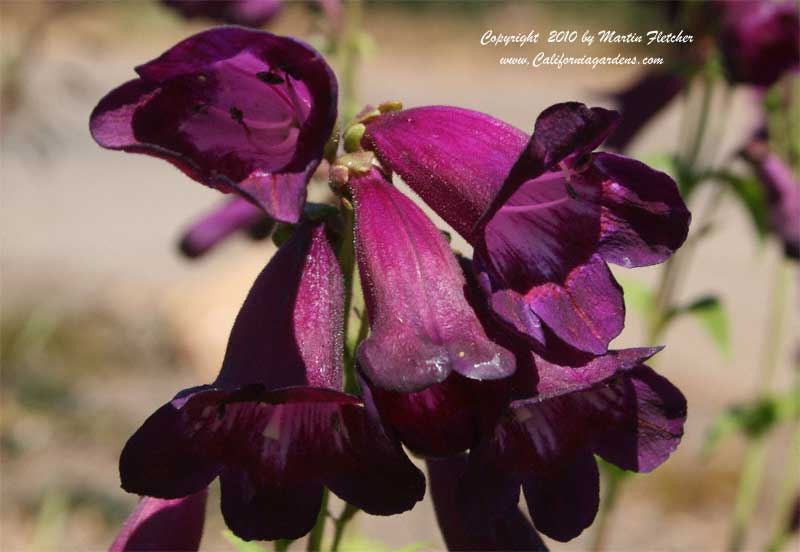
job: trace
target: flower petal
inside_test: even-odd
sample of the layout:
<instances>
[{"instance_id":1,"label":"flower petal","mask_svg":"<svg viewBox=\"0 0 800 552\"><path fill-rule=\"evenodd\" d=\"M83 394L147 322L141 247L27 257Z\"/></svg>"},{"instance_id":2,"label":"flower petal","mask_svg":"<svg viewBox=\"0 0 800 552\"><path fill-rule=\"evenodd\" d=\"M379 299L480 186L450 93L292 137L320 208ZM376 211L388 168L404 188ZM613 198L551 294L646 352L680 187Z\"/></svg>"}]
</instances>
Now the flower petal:
<instances>
[{"instance_id":1,"label":"flower petal","mask_svg":"<svg viewBox=\"0 0 800 552\"><path fill-rule=\"evenodd\" d=\"M250 231L259 230L260 235L269 234L269 230L273 226L273 222L260 208L239 197L226 201L222 206L218 207L195 222L189 227L180 241L179 248L184 255L190 258L202 256L224 239L238 231L243 230ZM269 228L266 232L262 231L265 227Z\"/></svg>"},{"instance_id":2,"label":"flower petal","mask_svg":"<svg viewBox=\"0 0 800 552\"><path fill-rule=\"evenodd\" d=\"M222 491L228 495L226 517L242 518L242 538L264 538L252 522L266 509L273 507L272 500L285 504L297 504L306 514L312 510L313 484L320 488L326 485L369 513L383 515L409 510L424 495L424 479L398 446L390 441L356 398L333 390L301 387L269 392L257 385L237 391L203 390L179 402L167 405L146 421L126 445L119 465L125 490L156 496L181 495L189 488L188 482L209 484L208 475L223 474L223 488L231 480L232 489ZM301 519L294 523L280 519L263 531L277 531L288 523L292 531L283 534L271 533L269 538L296 538L306 526ZM235 520L232 529L237 532L239 525ZM310 525L317 516L313 510Z\"/></svg>"},{"instance_id":3,"label":"flower petal","mask_svg":"<svg viewBox=\"0 0 800 552\"><path fill-rule=\"evenodd\" d=\"M361 367L371 384L384 389L402 392L418 391L445 380L452 370L476 380L505 378L514 372L513 355L489 341L464 295L464 280L457 262L446 241L433 224L416 205L374 171L349 179L356 209L356 246L372 333L359 347L358 356Z\"/></svg>"},{"instance_id":4,"label":"flower petal","mask_svg":"<svg viewBox=\"0 0 800 552\"><path fill-rule=\"evenodd\" d=\"M666 379L645 366L637 366L627 378L621 378L609 386L609 393L604 393L609 401L599 417L605 424L593 437L593 446L596 453L620 468L640 472L649 472L662 464L677 447L681 439L686 418L686 400L680 391Z\"/></svg>"},{"instance_id":5,"label":"flower petal","mask_svg":"<svg viewBox=\"0 0 800 552\"><path fill-rule=\"evenodd\" d=\"M610 341L620 333L624 326L625 309L622 291L603 260L595 254L584 264L578 266L569 273L562 285L550 282L533 287L524 294L511 289L490 290L490 304L500 320L519 333L527 336L540 346L545 344L545 335L541 327L544 323L562 341L579 350L595 354L602 354L606 352ZM478 275L480 280L490 283L491 277ZM483 262L475 266L485 266Z\"/></svg>"},{"instance_id":6,"label":"flower petal","mask_svg":"<svg viewBox=\"0 0 800 552\"><path fill-rule=\"evenodd\" d=\"M523 551L547 551L546 547L530 523L518 508L519 484L514 485L516 498L512 492L509 500L504 501L511 506L499 513L494 507L483 509L481 503L467 504L477 495L474 485L480 485L481 481L477 479L466 484L463 476L467 465L466 456L460 455L446 458L427 460L430 488L438 523L448 550L502 551L506 550Z\"/></svg>"},{"instance_id":7,"label":"flower petal","mask_svg":"<svg viewBox=\"0 0 800 552\"><path fill-rule=\"evenodd\" d=\"M541 475L532 475L524 481L522 487L531 517L536 528L549 537L562 542L566 542L576 537L593 522L599 508L599 475L597 465L593 455L588 451L581 451L568 461L561 465L553 472Z\"/></svg>"},{"instance_id":8,"label":"flower petal","mask_svg":"<svg viewBox=\"0 0 800 552\"><path fill-rule=\"evenodd\" d=\"M563 395L578 391L585 390L614 376L619 372L628 371L643 363L660 351L664 347L649 347L647 348L633 348L613 351L609 351L605 355L594 357L582 365L573 367L556 365L537 355L532 355L537 376L536 392L540 400Z\"/></svg>"},{"instance_id":9,"label":"flower petal","mask_svg":"<svg viewBox=\"0 0 800 552\"><path fill-rule=\"evenodd\" d=\"M619 113L599 107L588 108L585 104L575 102L566 102L553 105L546 109L538 116L529 142L506 176L505 180L479 221L479 226L489 221L501 206L509 200L525 182L555 168L560 163L570 160L578 160L598 147L615 128L619 121Z\"/></svg>"},{"instance_id":10,"label":"flower petal","mask_svg":"<svg viewBox=\"0 0 800 552\"><path fill-rule=\"evenodd\" d=\"M183 498L168 500L146 497L141 498L137 506L126 521L122 529L110 547L109 552L157 551L167 550L181 552L197 551L202 537L205 515L207 488Z\"/></svg>"},{"instance_id":11,"label":"flower petal","mask_svg":"<svg viewBox=\"0 0 800 552\"><path fill-rule=\"evenodd\" d=\"M231 469L223 472L220 477L221 491L221 508L226 525L240 538L247 541L254 540L298 539L308 533L314 526L321 506L323 494L323 486L317 482L301 483L285 486L279 481L268 481L260 480L255 484L247 472Z\"/></svg>"},{"instance_id":12,"label":"flower petal","mask_svg":"<svg viewBox=\"0 0 800 552\"><path fill-rule=\"evenodd\" d=\"M669 176L633 159L609 153L599 153L594 156L593 165L602 177L602 206L601 225L602 229L598 251L606 261L627 267L647 266L663 262L682 245L687 236L691 216L682 199L675 183Z\"/></svg>"},{"instance_id":13,"label":"flower petal","mask_svg":"<svg viewBox=\"0 0 800 552\"><path fill-rule=\"evenodd\" d=\"M479 382L465 378L454 372L445 381L416 392L406 393L383 390L377 387L370 390L370 398L376 406L384 423L395 431L402 442L416 453L427 457L452 455L471 448L481 434L492 427L508 402L508 380Z\"/></svg>"},{"instance_id":14,"label":"flower petal","mask_svg":"<svg viewBox=\"0 0 800 552\"><path fill-rule=\"evenodd\" d=\"M343 279L336 257L327 238L324 224L302 224L295 231L291 239L282 246L256 280L238 315L231 333L222 369L214 385L232 390L242 385L258 383L270 389L303 384L341 390L343 365L343 345L341 339L344 312Z\"/></svg>"},{"instance_id":15,"label":"flower petal","mask_svg":"<svg viewBox=\"0 0 800 552\"><path fill-rule=\"evenodd\" d=\"M90 126L93 136L103 147L153 155L170 161L195 180L225 192L235 191L261 205L274 219L290 222L298 221L305 196L305 185L317 166L335 121L337 86L332 71L318 53L303 43L293 39L237 27L221 27L194 35L175 46L160 57L137 68L140 79L127 83L106 96L93 111Z\"/></svg>"},{"instance_id":16,"label":"flower petal","mask_svg":"<svg viewBox=\"0 0 800 552\"><path fill-rule=\"evenodd\" d=\"M528 141L527 134L487 114L449 106L428 106L387 113L367 122L362 144L375 152L383 166L396 173L453 228L468 240L477 221L486 209Z\"/></svg>"},{"instance_id":17,"label":"flower petal","mask_svg":"<svg viewBox=\"0 0 800 552\"><path fill-rule=\"evenodd\" d=\"M650 471L665 460L677 446L682 436L686 413L685 399L677 388L645 366L638 364L635 358L648 355L652 351L636 349L617 353L609 359L589 365L593 382L579 382L582 375L553 377L549 372L560 369L551 365L542 372L542 383L547 383L551 390L549 394L512 402L509 411L496 426L493 436L476 450L476 456L482 465L494 465L525 478L528 474L550 472L589 444L593 451L621 468L636 471ZM559 391L552 390L557 379L579 381L568 383ZM606 363L617 363L616 374L603 378L610 371ZM582 370L562 367L565 372Z\"/></svg>"}]
</instances>

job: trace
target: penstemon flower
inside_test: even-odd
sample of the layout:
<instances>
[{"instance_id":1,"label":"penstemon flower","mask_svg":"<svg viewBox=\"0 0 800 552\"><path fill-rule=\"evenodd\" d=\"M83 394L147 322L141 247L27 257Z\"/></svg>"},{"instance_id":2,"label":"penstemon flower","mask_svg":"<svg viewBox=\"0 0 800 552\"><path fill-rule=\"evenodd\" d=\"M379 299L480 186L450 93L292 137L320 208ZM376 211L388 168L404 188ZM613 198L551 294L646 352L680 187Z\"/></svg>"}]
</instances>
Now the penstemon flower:
<instances>
[{"instance_id":1,"label":"penstemon flower","mask_svg":"<svg viewBox=\"0 0 800 552\"><path fill-rule=\"evenodd\" d=\"M429 205L475 247L475 268L495 315L509 328L527 337L542 352L563 343L580 352L601 355L623 328L624 312L622 293L605 262L631 267L646 266L664 261L686 238L690 216L671 178L637 161L610 153L591 153L613 129L618 119L614 112L573 103L552 105L538 117L532 137L485 114L449 107L425 107L384 114L367 121L362 144L374 151L383 165L400 175Z\"/></svg>"},{"instance_id":2,"label":"penstemon flower","mask_svg":"<svg viewBox=\"0 0 800 552\"><path fill-rule=\"evenodd\" d=\"M372 514L389 515L410 509L424 494L424 479L395 442L387 436L375 418L356 397L342 393L342 278L334 255L328 244L324 224L303 224L280 250L257 279L236 320L220 374L213 384L184 390L154 413L128 441L120 458L121 485L130 492L161 498L178 498L201 490L219 476L222 490L222 511L229 528L242 539L298 538L310 530L318 517L324 486L351 503Z\"/></svg>"},{"instance_id":3,"label":"penstemon flower","mask_svg":"<svg viewBox=\"0 0 800 552\"><path fill-rule=\"evenodd\" d=\"M331 69L318 53L300 41L263 32L235 27L222 27L203 32L186 39L156 59L136 68L140 77L124 84L102 99L91 115L90 126L93 137L103 147L137 153L144 153L168 160L195 180L224 192L235 192L260 206L274 219L293 223L299 220L306 194L306 185L319 163L336 118L337 83Z\"/></svg>"},{"instance_id":4,"label":"penstemon flower","mask_svg":"<svg viewBox=\"0 0 800 552\"><path fill-rule=\"evenodd\" d=\"M226 23L254 27L260 27L266 24L278 13L282 6L282 0L161 0L162 4L174 10L182 16L188 19L203 17Z\"/></svg>"},{"instance_id":5,"label":"penstemon flower","mask_svg":"<svg viewBox=\"0 0 800 552\"><path fill-rule=\"evenodd\" d=\"M776 82L786 72L797 68L800 63L800 50L798 46L800 39L800 15L796 2L759 0L742 2L728 0L719 3L721 15L720 46L724 56L724 60L731 82L749 84L760 86L769 86Z\"/></svg>"}]
</instances>

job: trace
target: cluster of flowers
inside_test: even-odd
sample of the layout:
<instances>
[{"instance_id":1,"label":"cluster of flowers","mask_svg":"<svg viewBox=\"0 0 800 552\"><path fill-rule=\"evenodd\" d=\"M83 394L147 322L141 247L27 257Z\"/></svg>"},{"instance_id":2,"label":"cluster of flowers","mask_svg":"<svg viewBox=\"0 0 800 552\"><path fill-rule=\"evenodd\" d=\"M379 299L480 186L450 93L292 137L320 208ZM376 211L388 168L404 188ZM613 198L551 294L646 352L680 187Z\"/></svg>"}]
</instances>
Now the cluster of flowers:
<instances>
[{"instance_id":1,"label":"cluster of flowers","mask_svg":"<svg viewBox=\"0 0 800 552\"><path fill-rule=\"evenodd\" d=\"M606 143L616 149L624 149L647 123L686 89L697 67L705 63L715 49L719 52L726 79L732 85L752 87L754 99L760 104L765 90L789 75L796 75L800 64L800 13L796 2L764 0L717 0L709 3L673 2L664 5L671 9L673 17L683 13L699 39L697 47L693 49L673 67L663 71L646 73L630 86L614 95L623 117L622 122ZM786 160L768 147L769 139L765 124L762 120L741 149L740 156L749 163L761 182L767 206L768 228L782 241L787 257L800 259L800 184Z\"/></svg>"},{"instance_id":2,"label":"cluster of flowers","mask_svg":"<svg viewBox=\"0 0 800 552\"><path fill-rule=\"evenodd\" d=\"M635 267L663 262L684 242L691 218L671 178L635 160L595 150L619 123L616 112L575 103L557 104L540 113L531 136L484 113L443 106L403 109L396 101L365 110L348 130L346 153L330 156L333 188L355 206L355 251L371 330L356 352L360 395L343 393L344 278L335 253L344 241L335 215L310 216L304 207L307 183L322 161L337 118L337 83L332 70L317 52L298 40L238 27L220 27L196 34L136 70L139 76L107 94L91 115L91 133L102 147L152 155L171 162L193 179L236 197L193 229L183 246L197 255L236 229L251 229L268 218L294 225L294 231L257 278L235 321L219 375L213 383L183 390L151 416L126 444L119 461L123 489L145 496L113 546L116 551L160 544L166 548L198 547L208 484L220 477L222 513L229 528L242 539L294 539L309 533L317 518L325 488L367 513L390 516L412 508L425 494L425 476L406 455L403 445L426 460L438 520L449 548L541 549L538 531L561 542L574 538L593 521L599 505L597 455L624 469L647 473L665 461L681 440L687 405L679 390L644 364L659 348L609 350L609 343L624 329L624 296L606 263ZM391 184L395 173L475 248L472 259L455 255L443 235L416 204ZM522 490L533 525L517 507Z\"/></svg>"}]
</instances>

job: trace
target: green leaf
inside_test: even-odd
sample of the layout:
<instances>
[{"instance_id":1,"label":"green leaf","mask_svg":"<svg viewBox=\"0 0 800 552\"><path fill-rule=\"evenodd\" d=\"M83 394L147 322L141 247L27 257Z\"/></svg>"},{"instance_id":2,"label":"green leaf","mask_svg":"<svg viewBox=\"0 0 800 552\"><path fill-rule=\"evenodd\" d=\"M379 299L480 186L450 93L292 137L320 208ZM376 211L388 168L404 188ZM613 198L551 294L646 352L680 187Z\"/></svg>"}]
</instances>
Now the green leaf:
<instances>
[{"instance_id":1,"label":"green leaf","mask_svg":"<svg viewBox=\"0 0 800 552\"><path fill-rule=\"evenodd\" d=\"M231 543L237 552L265 552L266 548L261 544L254 541L248 542L243 540L238 537L230 530L226 529L222 533L225 539L230 543Z\"/></svg>"},{"instance_id":2,"label":"green leaf","mask_svg":"<svg viewBox=\"0 0 800 552\"><path fill-rule=\"evenodd\" d=\"M670 321L676 317L686 314L695 315L715 344L725 357L730 357L731 353L728 318L721 301L715 296L704 296L687 305L673 308L667 315L666 320Z\"/></svg>"},{"instance_id":3,"label":"green leaf","mask_svg":"<svg viewBox=\"0 0 800 552\"><path fill-rule=\"evenodd\" d=\"M755 177L751 176L743 176L730 173L730 172L723 171L714 174L715 178L726 184L745 209L759 238L762 239L766 236L768 230L767 213L767 199L765 195L763 187Z\"/></svg>"},{"instance_id":4,"label":"green leaf","mask_svg":"<svg viewBox=\"0 0 800 552\"><path fill-rule=\"evenodd\" d=\"M751 404L731 407L716 418L709 429L704 446L704 453L708 454L725 438L731 435L740 433L752 439L764 436L773 428L783 423L800 417L800 386L781 396L768 396L757 399Z\"/></svg>"}]
</instances>

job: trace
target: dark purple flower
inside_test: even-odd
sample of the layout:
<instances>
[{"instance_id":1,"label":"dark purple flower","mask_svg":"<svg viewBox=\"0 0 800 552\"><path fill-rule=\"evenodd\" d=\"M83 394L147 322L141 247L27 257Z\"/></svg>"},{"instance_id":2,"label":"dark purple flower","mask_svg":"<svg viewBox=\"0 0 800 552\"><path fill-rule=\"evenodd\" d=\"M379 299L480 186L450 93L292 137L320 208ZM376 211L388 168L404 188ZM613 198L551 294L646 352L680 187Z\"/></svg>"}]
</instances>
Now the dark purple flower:
<instances>
[{"instance_id":1,"label":"dark purple flower","mask_svg":"<svg viewBox=\"0 0 800 552\"><path fill-rule=\"evenodd\" d=\"M446 458L427 460L429 486L438 523L448 550L455 551L547 551L546 547L530 522L514 503L509 511L500 515L495 511L487 511L477 514L481 521L478 526L474 525L472 517L475 511L486 505L474 501L481 494L468 492L462 486L467 466L467 455L457 455Z\"/></svg>"},{"instance_id":2,"label":"dark purple flower","mask_svg":"<svg viewBox=\"0 0 800 552\"><path fill-rule=\"evenodd\" d=\"M648 122L671 102L686 86L686 78L669 72L647 72L626 88L611 95L621 116L619 124L606 140L605 145L623 151L638 133Z\"/></svg>"},{"instance_id":3,"label":"dark purple flower","mask_svg":"<svg viewBox=\"0 0 800 552\"><path fill-rule=\"evenodd\" d=\"M496 316L517 333L527 336L540 353L564 345L585 353L602 354L624 326L623 294L605 263L609 262L628 267L646 266L664 261L686 238L690 216L671 178L637 161L617 155L591 152L612 132L618 120L615 112L574 103L552 105L538 117L532 137L485 114L449 107L426 107L388 113L369 120L362 144L375 152L383 166L399 174L429 205L475 247L475 267Z\"/></svg>"},{"instance_id":4,"label":"dark purple flower","mask_svg":"<svg viewBox=\"0 0 800 552\"><path fill-rule=\"evenodd\" d=\"M187 19L192 19L200 17L211 19L226 23L251 27L262 27L277 14L283 4L282 0L161 0L162 4L174 10Z\"/></svg>"},{"instance_id":5,"label":"dark purple flower","mask_svg":"<svg viewBox=\"0 0 800 552\"><path fill-rule=\"evenodd\" d=\"M221 478L223 516L233 532L243 539L299 538L315 524L325 486L345 500L370 513L384 515L402 512L412 507L424 495L424 478L404 454L399 444L386 436L375 414L355 397L342 393L342 360L343 280L323 224L312 225L303 223L273 258L255 282L234 324L221 372L213 384L185 390L155 412L127 442L120 460L121 483L127 491L162 498L176 498L204 489L217 475Z\"/></svg>"},{"instance_id":6,"label":"dark purple flower","mask_svg":"<svg viewBox=\"0 0 800 552\"><path fill-rule=\"evenodd\" d=\"M185 552L198 550L203 532L207 494L207 489L194 493L183 498L168 500L146 497L142 497L137 506L126 521L122 529L110 547L109 552L129 552L162 551Z\"/></svg>"},{"instance_id":7,"label":"dark purple flower","mask_svg":"<svg viewBox=\"0 0 800 552\"><path fill-rule=\"evenodd\" d=\"M795 259L800 259L800 183L789 166L777 155L769 150L767 144L759 139L755 139L745 148L743 155L756 173L763 187L767 202L767 215L770 228L783 243L785 252L788 257Z\"/></svg>"},{"instance_id":8,"label":"dark purple flower","mask_svg":"<svg viewBox=\"0 0 800 552\"><path fill-rule=\"evenodd\" d=\"M359 271L363 283L371 333L358 349L359 363L369 382L382 389L406 393L419 391L444 381L452 371L472 380L493 380L507 377L514 372L513 355L489 341L464 295L464 279L460 268L446 240L422 210L384 178L375 168L363 175L351 177L349 183L355 205L356 221L355 237Z\"/></svg>"},{"instance_id":9,"label":"dark purple flower","mask_svg":"<svg viewBox=\"0 0 800 552\"><path fill-rule=\"evenodd\" d=\"M538 531L559 541L567 541L577 536L594 521L599 502L599 479L594 453L625 470L648 472L660 465L677 446L681 438L686 415L686 402L679 390L642 363L659 349L653 348L612 351L576 368L555 365L529 353L528 363L519 357L514 399L490 435L471 451L470 466L461 484L465 492L477 495L473 500L494 506L484 511L504 512L516 506L521 485L531 518ZM482 515L478 509L472 516Z\"/></svg>"},{"instance_id":10,"label":"dark purple flower","mask_svg":"<svg viewBox=\"0 0 800 552\"><path fill-rule=\"evenodd\" d=\"M238 197L234 197L200 218L187 229L180 242L179 247L182 253L191 259L202 256L224 239L237 232L242 231L246 232L254 239L261 239L269 235L274 225L273 221L258 207L248 201Z\"/></svg>"},{"instance_id":11,"label":"dark purple flower","mask_svg":"<svg viewBox=\"0 0 800 552\"><path fill-rule=\"evenodd\" d=\"M170 161L193 179L224 192L235 192L259 205L274 219L291 223L298 222L306 194L306 184L318 165L336 118L337 84L333 73L320 54L307 45L294 39L237 27L221 27L202 32L181 42L156 59L135 69L140 77L124 84L102 99L91 115L90 126L93 137L103 147L137 153L144 153Z\"/></svg>"},{"instance_id":12,"label":"dark purple flower","mask_svg":"<svg viewBox=\"0 0 800 552\"><path fill-rule=\"evenodd\" d=\"M729 77L732 82L765 86L769 86L775 82L787 71L796 69L800 61L800 17L796 3L791 1L779 2L768 0L729 1L719 2L721 10L721 26L719 40Z\"/></svg>"}]
</instances>

